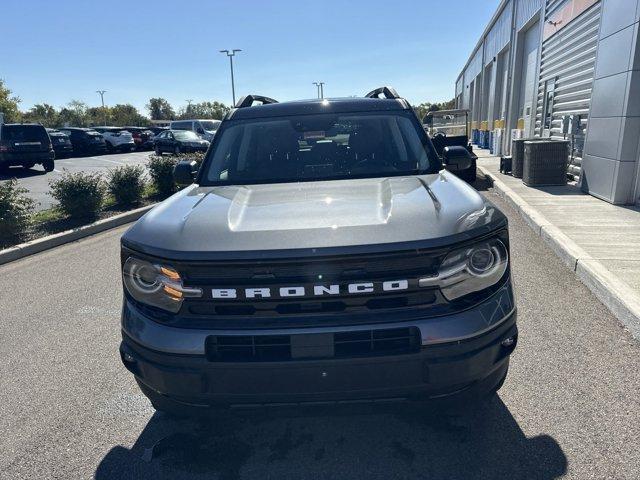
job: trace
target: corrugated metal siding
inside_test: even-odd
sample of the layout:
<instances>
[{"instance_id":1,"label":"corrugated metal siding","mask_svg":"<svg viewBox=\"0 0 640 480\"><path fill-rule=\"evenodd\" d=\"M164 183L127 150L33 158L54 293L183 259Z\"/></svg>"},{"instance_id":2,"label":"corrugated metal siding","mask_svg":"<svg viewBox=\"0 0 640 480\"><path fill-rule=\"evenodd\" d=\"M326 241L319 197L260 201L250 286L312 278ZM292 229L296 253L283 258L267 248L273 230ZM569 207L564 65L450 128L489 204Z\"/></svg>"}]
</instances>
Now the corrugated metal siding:
<instances>
[{"instance_id":1,"label":"corrugated metal siding","mask_svg":"<svg viewBox=\"0 0 640 480\"><path fill-rule=\"evenodd\" d=\"M463 95L462 108L472 109L473 100L470 96L470 85L476 78L481 71L482 61L482 48L479 48L474 54L471 61L469 63L462 76L462 83Z\"/></svg>"},{"instance_id":2,"label":"corrugated metal siding","mask_svg":"<svg viewBox=\"0 0 640 480\"><path fill-rule=\"evenodd\" d=\"M516 27L518 31L523 28L528 21L541 9L543 2L542 0L518 0L516 6Z\"/></svg>"},{"instance_id":3,"label":"corrugated metal siding","mask_svg":"<svg viewBox=\"0 0 640 480\"><path fill-rule=\"evenodd\" d=\"M553 14L557 10L564 5L570 1L568 0L548 0L546 9L545 14L545 19L546 19Z\"/></svg>"},{"instance_id":4,"label":"corrugated metal siding","mask_svg":"<svg viewBox=\"0 0 640 480\"><path fill-rule=\"evenodd\" d=\"M456 85L455 92L455 96L457 97L462 93L463 89L463 79L462 77L457 80Z\"/></svg>"},{"instance_id":5,"label":"corrugated metal siding","mask_svg":"<svg viewBox=\"0 0 640 480\"><path fill-rule=\"evenodd\" d=\"M485 40L485 65L488 65L493 59L508 43L511 37L512 11L512 3L510 1L505 4L505 7L488 33Z\"/></svg>"},{"instance_id":6,"label":"corrugated metal siding","mask_svg":"<svg viewBox=\"0 0 640 480\"><path fill-rule=\"evenodd\" d=\"M554 94L551 109L552 116L551 127L548 133L552 138L564 138L562 131L562 117L566 115L581 115L581 133L575 136L569 171L576 179L579 177L582 160L582 154L590 105L595 63L600 16L600 3L597 3L556 34L546 40L542 47L535 128L535 133L538 137L545 134L542 123L545 95L545 86L555 81ZM565 0L550 0L549 4L555 9L563 4Z\"/></svg>"},{"instance_id":7,"label":"corrugated metal siding","mask_svg":"<svg viewBox=\"0 0 640 480\"><path fill-rule=\"evenodd\" d=\"M482 64L482 50L480 47L474 54L473 58L465 71L465 85L467 85L481 72Z\"/></svg>"}]
</instances>

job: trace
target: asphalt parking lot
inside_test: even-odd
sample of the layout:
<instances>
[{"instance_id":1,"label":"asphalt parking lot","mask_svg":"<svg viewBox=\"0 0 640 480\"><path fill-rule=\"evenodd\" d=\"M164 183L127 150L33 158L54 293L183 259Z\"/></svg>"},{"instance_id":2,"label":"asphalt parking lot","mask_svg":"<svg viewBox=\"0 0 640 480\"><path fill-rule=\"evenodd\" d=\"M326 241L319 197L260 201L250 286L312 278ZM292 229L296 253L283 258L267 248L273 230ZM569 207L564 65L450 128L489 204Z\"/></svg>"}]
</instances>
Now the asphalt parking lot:
<instances>
[{"instance_id":1,"label":"asphalt parking lot","mask_svg":"<svg viewBox=\"0 0 640 480\"><path fill-rule=\"evenodd\" d=\"M150 152L146 151L102 155L96 156L63 158L55 160L55 170L47 174L41 166L37 165L30 169L25 169L21 167L11 167L7 172L0 172L0 182L13 178L17 178L20 185L29 190L29 196L38 203L36 210L42 210L50 208L56 201L48 195L49 182L60 177L65 170L72 172L80 171L106 173L106 171L120 165L142 165L146 164Z\"/></svg>"},{"instance_id":2,"label":"asphalt parking lot","mask_svg":"<svg viewBox=\"0 0 640 480\"><path fill-rule=\"evenodd\" d=\"M489 190L484 193L510 216L513 266L519 312L520 338L506 383L498 396L482 407L452 415L395 405L373 409L362 407L260 411L213 421L178 421L154 412L121 364L118 356L120 292L118 241L124 229L117 229L0 267L0 304L2 308L0 364L0 432L0 478L41 478L156 479L164 478L277 479L606 479L638 479L640 452L636 446L640 435L640 346L508 206Z\"/></svg>"}]
</instances>

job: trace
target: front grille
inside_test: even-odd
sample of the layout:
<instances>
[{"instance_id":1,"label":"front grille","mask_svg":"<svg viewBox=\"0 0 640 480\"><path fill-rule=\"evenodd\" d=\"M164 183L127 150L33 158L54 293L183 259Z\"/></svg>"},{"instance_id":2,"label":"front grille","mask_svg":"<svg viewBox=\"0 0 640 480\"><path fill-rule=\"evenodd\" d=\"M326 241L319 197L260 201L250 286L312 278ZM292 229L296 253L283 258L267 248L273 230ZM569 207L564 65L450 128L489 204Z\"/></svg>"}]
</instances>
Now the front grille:
<instances>
[{"instance_id":1,"label":"front grille","mask_svg":"<svg viewBox=\"0 0 640 480\"><path fill-rule=\"evenodd\" d=\"M228 262L216 262L178 265L187 283L198 284L236 286L261 284L267 286L318 282L366 280L371 281L380 279L389 280L400 274L404 278L411 278L435 273L444 256L444 251L411 250L403 252L325 257L306 259L280 260L258 260L247 262L232 261Z\"/></svg>"},{"instance_id":2,"label":"front grille","mask_svg":"<svg viewBox=\"0 0 640 480\"><path fill-rule=\"evenodd\" d=\"M185 280L185 285L201 287L204 292L203 298L186 300L180 314L194 320L207 318L211 320L226 318L249 317L260 318L308 315L345 315L400 308L433 305L437 300L436 292L417 287L417 278L435 274L444 255L443 251L412 250L403 252L325 257L306 259L241 262L237 261L179 264L175 265ZM301 297L245 298L230 299L212 298L212 289L237 289L239 293L245 288L269 288L277 291L280 287L304 286L307 295ZM376 293L348 294L343 291L350 282L375 282ZM340 285L341 295L312 296L313 285ZM409 280L409 288L401 291L380 291L379 286L383 281Z\"/></svg>"},{"instance_id":3,"label":"front grille","mask_svg":"<svg viewBox=\"0 0 640 480\"><path fill-rule=\"evenodd\" d=\"M216 362L256 362L306 360L334 358L354 358L409 354L418 352L420 348L420 333L416 327L370 330L359 330L344 332L313 334L281 335L209 336L206 342L206 354L209 361Z\"/></svg>"},{"instance_id":4,"label":"front grille","mask_svg":"<svg viewBox=\"0 0 640 480\"><path fill-rule=\"evenodd\" d=\"M241 301L237 303L226 301L202 301L192 300L187 307L188 313L200 316L251 316L260 317L298 315L349 313L364 313L378 310L433 305L438 299L436 290L424 289L408 291L401 295L387 294L378 294L374 297L370 295L356 296L351 297L345 296L335 299L326 299L312 298L292 300L273 300Z\"/></svg>"}]
</instances>

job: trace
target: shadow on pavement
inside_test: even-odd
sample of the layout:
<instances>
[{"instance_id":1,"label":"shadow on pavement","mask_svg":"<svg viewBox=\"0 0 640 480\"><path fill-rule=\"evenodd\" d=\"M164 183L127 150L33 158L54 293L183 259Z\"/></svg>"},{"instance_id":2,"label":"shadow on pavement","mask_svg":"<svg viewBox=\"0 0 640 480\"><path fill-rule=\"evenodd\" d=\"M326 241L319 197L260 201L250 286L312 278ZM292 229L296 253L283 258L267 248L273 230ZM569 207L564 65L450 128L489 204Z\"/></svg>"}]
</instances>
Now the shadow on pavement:
<instances>
[{"instance_id":1,"label":"shadow on pavement","mask_svg":"<svg viewBox=\"0 0 640 480\"><path fill-rule=\"evenodd\" d=\"M18 179L27 178L31 177L44 175L46 172L40 168L36 169L32 168L28 169L21 167L10 167L8 168L0 169L0 180L8 180L14 178Z\"/></svg>"},{"instance_id":2,"label":"shadow on pavement","mask_svg":"<svg viewBox=\"0 0 640 480\"><path fill-rule=\"evenodd\" d=\"M416 405L397 404L381 407L355 406L314 408L292 407L284 411L260 410L213 420L179 420L155 413L131 449L118 446L111 449L98 466L95 475L97 480L139 478L218 478L227 480L244 478L305 479L335 478L354 479L428 478L439 479L557 479L567 472L567 459L558 443L548 434L527 438L502 401L497 396L483 406L459 414L428 412Z\"/></svg>"}]
</instances>

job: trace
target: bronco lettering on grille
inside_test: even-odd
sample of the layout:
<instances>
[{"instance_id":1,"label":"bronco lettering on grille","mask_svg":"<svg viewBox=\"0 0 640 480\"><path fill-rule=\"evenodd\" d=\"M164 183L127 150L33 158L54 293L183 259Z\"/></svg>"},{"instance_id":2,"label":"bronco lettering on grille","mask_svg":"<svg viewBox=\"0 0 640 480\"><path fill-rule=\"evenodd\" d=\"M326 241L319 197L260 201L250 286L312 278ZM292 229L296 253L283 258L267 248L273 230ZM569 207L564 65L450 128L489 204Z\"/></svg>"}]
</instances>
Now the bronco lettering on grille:
<instances>
[{"instance_id":1,"label":"bronco lettering on grille","mask_svg":"<svg viewBox=\"0 0 640 480\"><path fill-rule=\"evenodd\" d=\"M217 299L231 300L236 299L250 299L254 300L274 298L315 297L346 295L374 294L377 292L389 292L407 290L409 287L409 280L391 280L393 281L375 282L363 282L344 284L331 284L304 286L266 287L240 288L215 288L211 290L212 298Z\"/></svg>"}]
</instances>

